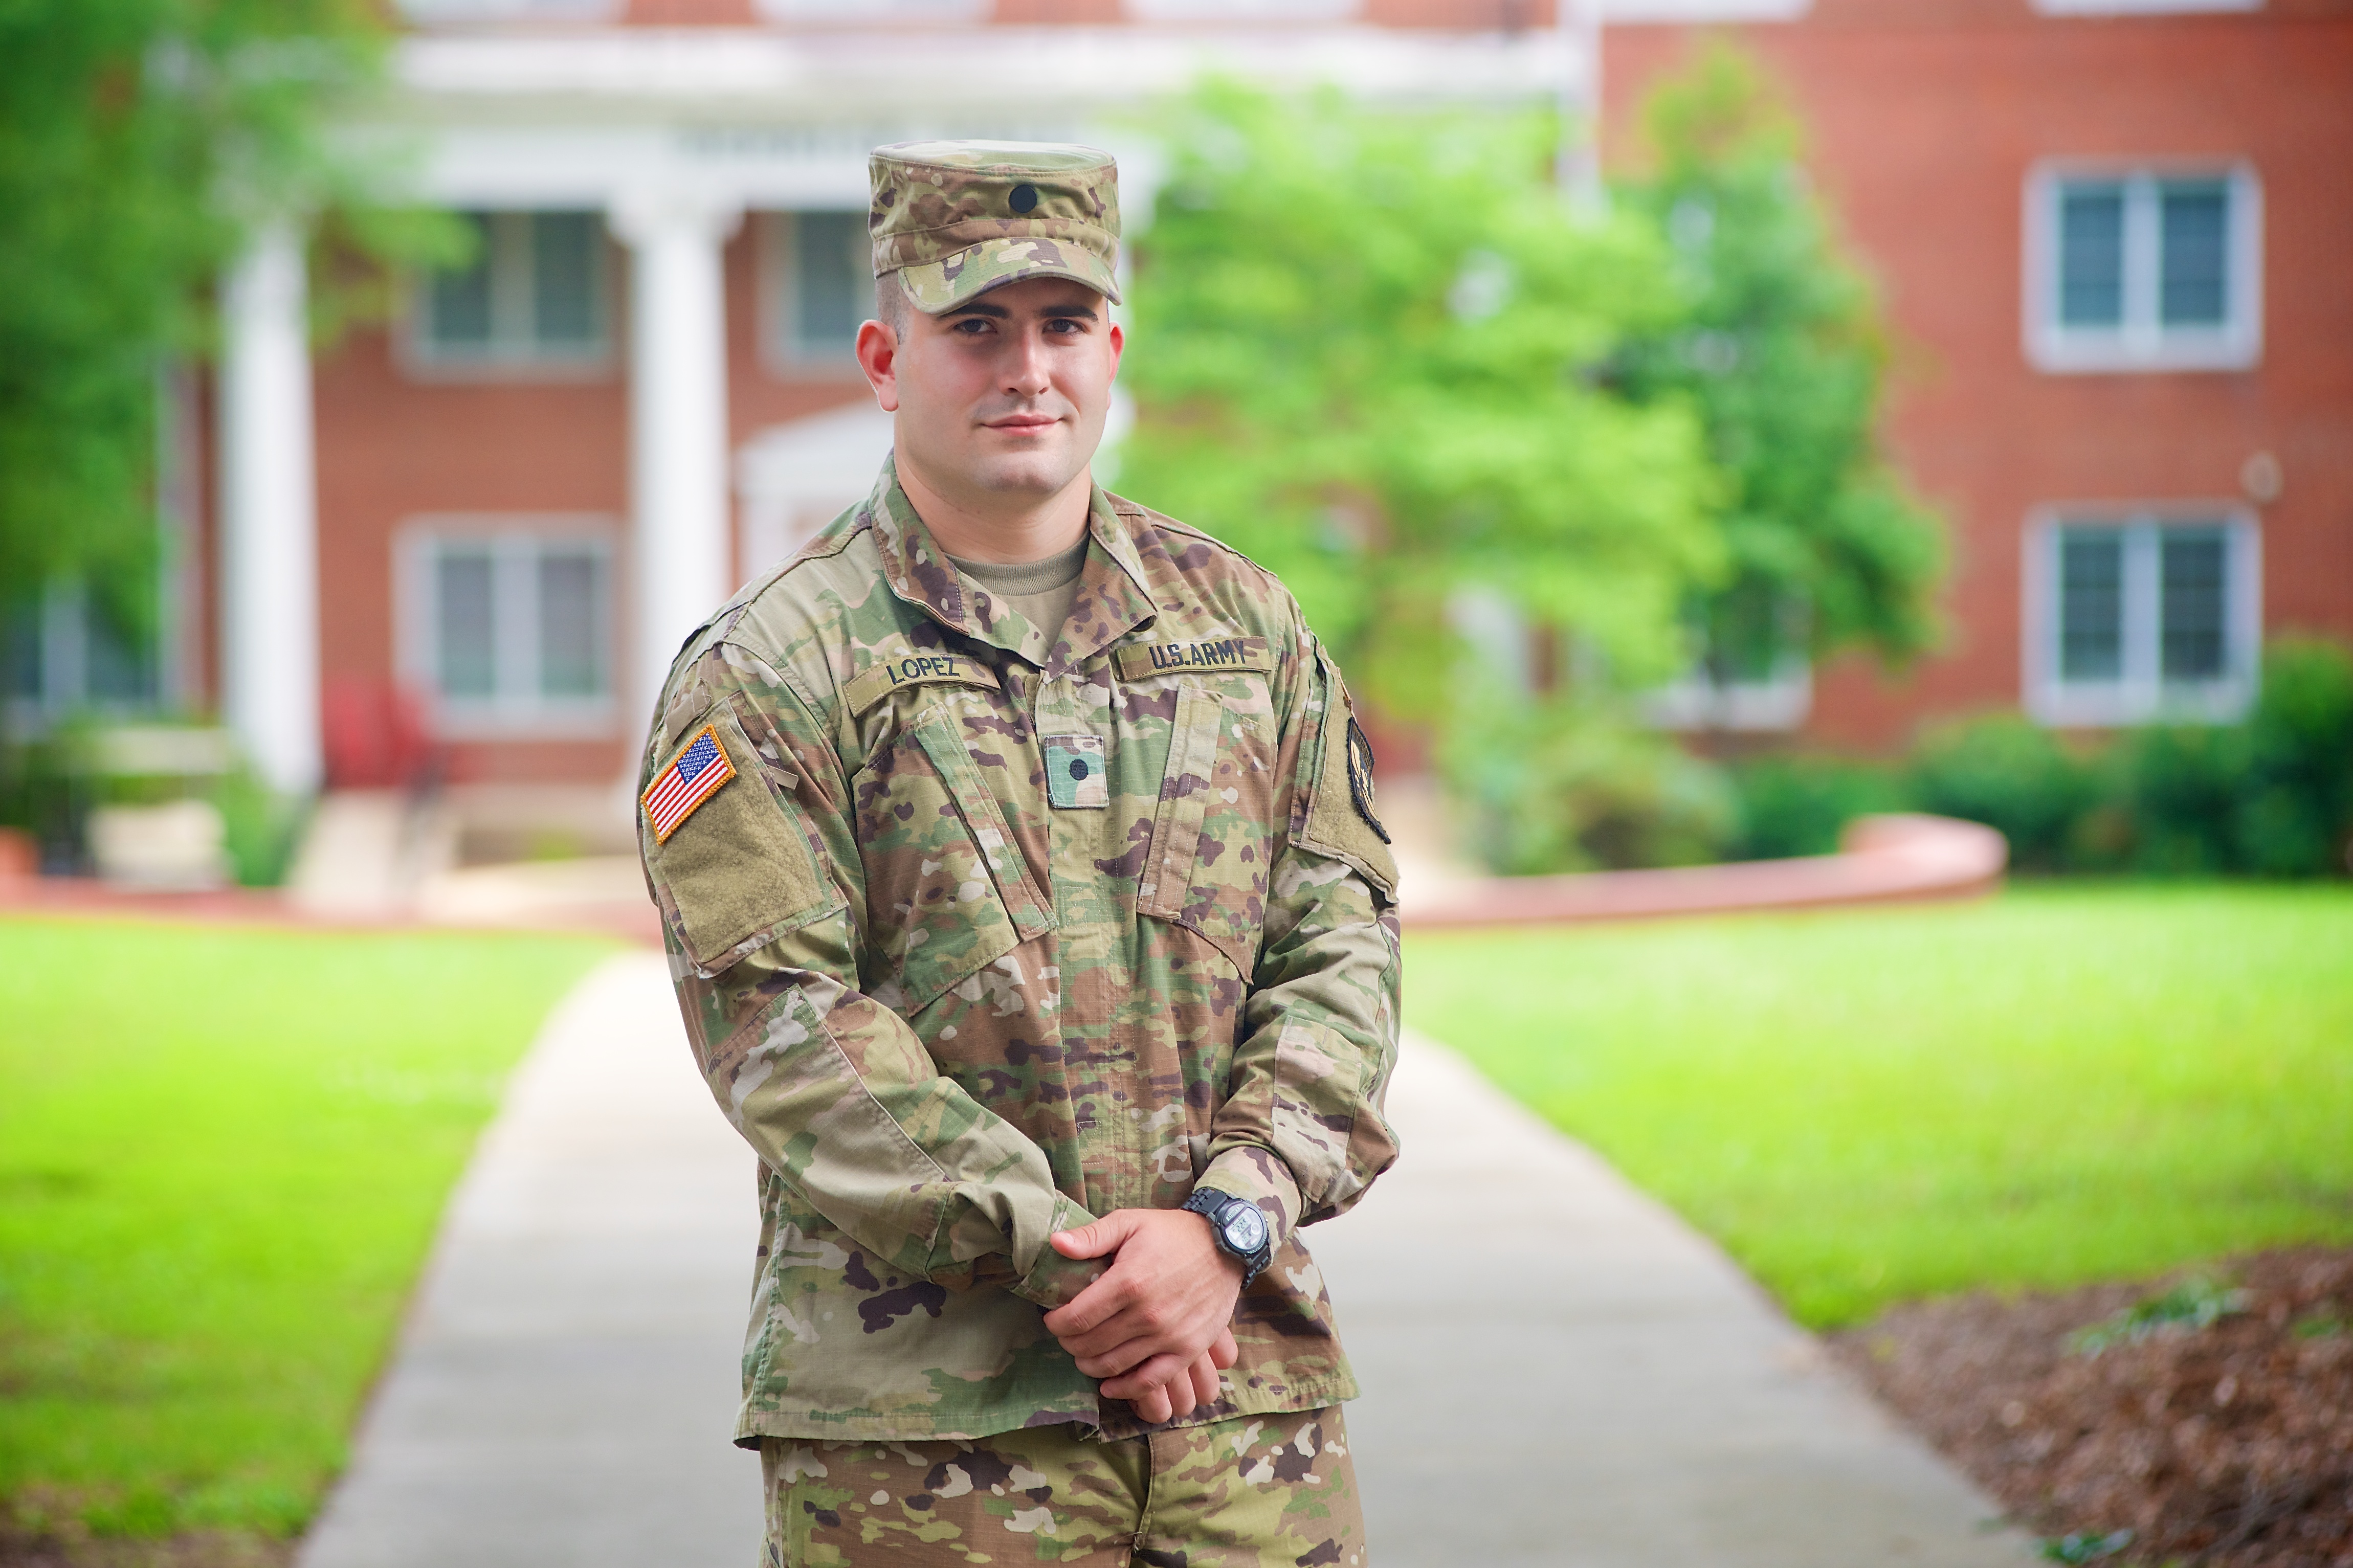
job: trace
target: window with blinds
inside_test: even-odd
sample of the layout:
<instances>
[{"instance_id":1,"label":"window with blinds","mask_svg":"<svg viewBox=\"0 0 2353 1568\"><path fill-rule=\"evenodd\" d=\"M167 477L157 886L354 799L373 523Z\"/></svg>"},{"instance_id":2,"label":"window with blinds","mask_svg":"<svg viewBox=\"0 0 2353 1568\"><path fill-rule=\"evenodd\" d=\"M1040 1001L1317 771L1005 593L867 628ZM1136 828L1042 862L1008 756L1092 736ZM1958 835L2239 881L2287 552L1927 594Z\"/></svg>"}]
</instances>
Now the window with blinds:
<instances>
[{"instance_id":1,"label":"window with blinds","mask_svg":"<svg viewBox=\"0 0 2353 1568\"><path fill-rule=\"evenodd\" d=\"M2051 722L2093 724L2126 723L2169 717L2228 719L2252 698L2261 630L2256 525L2242 516L2163 515L2061 515L2045 522L2030 543L2028 626L2030 641L2029 708Z\"/></svg>"},{"instance_id":2,"label":"window with blinds","mask_svg":"<svg viewBox=\"0 0 2353 1568\"><path fill-rule=\"evenodd\" d=\"M435 271L420 281L413 313L412 353L417 361L431 367L540 368L594 367L605 363L609 353L606 241L601 216L589 211L504 211L461 213L475 239L470 258L461 266Z\"/></svg>"},{"instance_id":3,"label":"window with blinds","mask_svg":"<svg viewBox=\"0 0 2353 1568\"><path fill-rule=\"evenodd\" d=\"M408 534L403 581L404 668L412 685L429 694L445 730L459 733L604 728L611 717L613 605L609 539L603 534L570 534L528 530L482 531L462 528L423 528Z\"/></svg>"},{"instance_id":4,"label":"window with blinds","mask_svg":"<svg viewBox=\"0 0 2353 1568\"><path fill-rule=\"evenodd\" d=\"M2041 171L2029 181L2027 234L2027 353L2038 368L2053 372L2247 368L2260 357L2260 196L2251 171Z\"/></svg>"},{"instance_id":5,"label":"window with blinds","mask_svg":"<svg viewBox=\"0 0 2353 1568\"><path fill-rule=\"evenodd\" d=\"M765 314L768 358L786 374L814 371L839 373L853 367L856 329L873 313L872 263L866 213L861 210L811 210L768 215L765 237L768 298Z\"/></svg>"}]
</instances>

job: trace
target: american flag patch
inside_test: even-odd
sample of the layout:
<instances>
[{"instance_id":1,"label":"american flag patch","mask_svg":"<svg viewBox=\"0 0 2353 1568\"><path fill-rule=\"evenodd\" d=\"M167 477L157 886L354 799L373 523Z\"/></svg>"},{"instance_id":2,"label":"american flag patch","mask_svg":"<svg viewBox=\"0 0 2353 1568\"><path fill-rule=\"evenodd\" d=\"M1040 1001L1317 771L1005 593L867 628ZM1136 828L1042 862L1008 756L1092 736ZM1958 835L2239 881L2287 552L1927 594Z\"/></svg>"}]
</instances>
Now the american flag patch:
<instances>
[{"instance_id":1,"label":"american flag patch","mask_svg":"<svg viewBox=\"0 0 2353 1568\"><path fill-rule=\"evenodd\" d=\"M642 795L643 807L659 843L662 843L706 800L736 773L712 725L706 725L653 780Z\"/></svg>"}]
</instances>

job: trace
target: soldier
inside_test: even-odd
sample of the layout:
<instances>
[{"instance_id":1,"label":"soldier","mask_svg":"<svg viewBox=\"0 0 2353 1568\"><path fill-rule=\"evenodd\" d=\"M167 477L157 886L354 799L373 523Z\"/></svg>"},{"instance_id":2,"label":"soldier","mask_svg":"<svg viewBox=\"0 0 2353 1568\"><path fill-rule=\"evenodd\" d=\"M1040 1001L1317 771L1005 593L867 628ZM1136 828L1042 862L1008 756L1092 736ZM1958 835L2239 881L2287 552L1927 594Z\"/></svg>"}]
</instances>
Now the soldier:
<instances>
[{"instance_id":1,"label":"soldier","mask_svg":"<svg viewBox=\"0 0 2353 1568\"><path fill-rule=\"evenodd\" d=\"M860 327L857 354L896 433L872 495L722 608L681 650L646 752L639 837L692 1045L720 1106L760 1155L763 1227L736 1441L762 1453L768 1565L962 1563L1365 1563L1367 1559L1339 1404L1357 1392L1300 1226L1346 1210L1397 1154L1380 1104L1395 1056L1399 964L1393 861L1372 800L1371 755L1337 670L1276 578L1207 535L1096 488L1090 476L1119 355L1115 165L1085 147L931 142L880 148L871 161L878 318Z\"/></svg>"}]
</instances>

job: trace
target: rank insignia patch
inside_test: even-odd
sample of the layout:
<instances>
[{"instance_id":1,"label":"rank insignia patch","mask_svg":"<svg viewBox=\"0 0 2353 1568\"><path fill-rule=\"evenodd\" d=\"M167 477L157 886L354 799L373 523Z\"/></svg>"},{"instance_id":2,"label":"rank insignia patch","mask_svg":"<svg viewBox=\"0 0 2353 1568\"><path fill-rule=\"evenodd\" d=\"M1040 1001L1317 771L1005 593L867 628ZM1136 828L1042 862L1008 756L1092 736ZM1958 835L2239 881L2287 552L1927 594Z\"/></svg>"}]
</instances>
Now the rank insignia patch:
<instances>
[{"instance_id":1,"label":"rank insignia patch","mask_svg":"<svg viewBox=\"0 0 2353 1568\"><path fill-rule=\"evenodd\" d=\"M642 796L643 808L659 844L664 843L691 815L736 774L712 725L705 725L654 779Z\"/></svg>"},{"instance_id":2,"label":"rank insignia patch","mask_svg":"<svg viewBox=\"0 0 2353 1568\"><path fill-rule=\"evenodd\" d=\"M1067 809L1103 809L1110 805L1103 739L1090 734L1040 736L1050 801L1053 806Z\"/></svg>"},{"instance_id":3,"label":"rank insignia patch","mask_svg":"<svg viewBox=\"0 0 2353 1568\"><path fill-rule=\"evenodd\" d=\"M1350 792L1355 809L1384 844L1391 843L1390 836L1374 813L1374 752L1366 734L1353 715L1348 721L1346 762Z\"/></svg>"}]
</instances>

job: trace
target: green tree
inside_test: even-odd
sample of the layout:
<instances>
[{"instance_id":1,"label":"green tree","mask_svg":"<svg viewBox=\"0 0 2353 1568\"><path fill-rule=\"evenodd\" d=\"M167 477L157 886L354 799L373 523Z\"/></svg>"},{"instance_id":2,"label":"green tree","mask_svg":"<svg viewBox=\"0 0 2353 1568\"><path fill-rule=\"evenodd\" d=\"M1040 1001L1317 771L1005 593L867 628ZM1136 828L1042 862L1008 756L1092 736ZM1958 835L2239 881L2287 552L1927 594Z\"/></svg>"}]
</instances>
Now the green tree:
<instances>
[{"instance_id":1,"label":"green tree","mask_svg":"<svg viewBox=\"0 0 2353 1568\"><path fill-rule=\"evenodd\" d=\"M1684 307L1670 327L1634 342L1618 368L1625 391L1638 399L1663 396L1701 411L1709 454L1721 476L1715 517L1731 569L1691 610L1708 671L1720 679L1760 677L1789 653L1818 658L1854 647L1898 662L1928 648L1936 636L1932 600L1945 563L1941 521L1910 497L1876 440L1887 350L1871 288L1832 243L1831 222L1804 174L1798 125L1753 65L1720 41L1652 93L1643 117L1655 163L1647 176L1619 186L1619 205L1649 219L1669 242Z\"/></svg>"},{"instance_id":2,"label":"green tree","mask_svg":"<svg viewBox=\"0 0 2353 1568\"><path fill-rule=\"evenodd\" d=\"M342 258L441 254L448 230L371 202L367 167L332 150L322 127L375 83L385 34L370 0L0 0L0 611L18 605L54 576L83 576L118 627L138 637L151 615L156 393L162 367L206 347L209 289L255 220L282 211L316 218L323 247ZM347 286L320 290L323 313L367 303L373 281L328 268Z\"/></svg>"},{"instance_id":3,"label":"green tree","mask_svg":"<svg viewBox=\"0 0 2353 1568\"><path fill-rule=\"evenodd\" d=\"M1907 500L1873 437L1884 355L1869 290L1836 253L1798 164L1795 132L1751 69L1720 50L1662 88L1648 112L1660 165L1599 216L1575 213L1549 182L1556 122L1526 113L1381 114L1327 93L1299 101L1214 86L1185 104L1167 131L1173 166L1138 252L1131 370L1141 418L1124 458L1124 487L1217 532L1282 574L1373 701L1437 731L1440 765L1488 861L1510 870L1697 859L1731 837L1737 818L1725 781L1633 720L1630 698L1707 658L1720 677L1760 673L1787 649L1817 656L1858 644L1899 659L1928 646L1942 546L1937 520ZM1450 628L1448 607L1468 588L1507 600L1551 657L1529 691L1482 672Z\"/></svg>"},{"instance_id":4,"label":"green tree","mask_svg":"<svg viewBox=\"0 0 2353 1568\"><path fill-rule=\"evenodd\" d=\"M1211 530L1282 575L1363 690L1392 713L1435 721L1460 708L1462 694L1446 606L1453 591L1473 584L1506 595L1534 624L1555 628L1635 679L1661 679L1679 666L1676 607L1718 559L1698 422L1673 395L1630 399L1598 379L1634 334L1668 332L1683 310L1656 228L1637 215L1580 221L1547 181L1555 128L1549 117L1519 113L1377 114L1328 93L1289 100L1216 84L1186 102L1166 132L1174 163L1136 253L1133 353L1126 374L1140 417L1123 458L1122 488Z\"/></svg>"}]
</instances>

